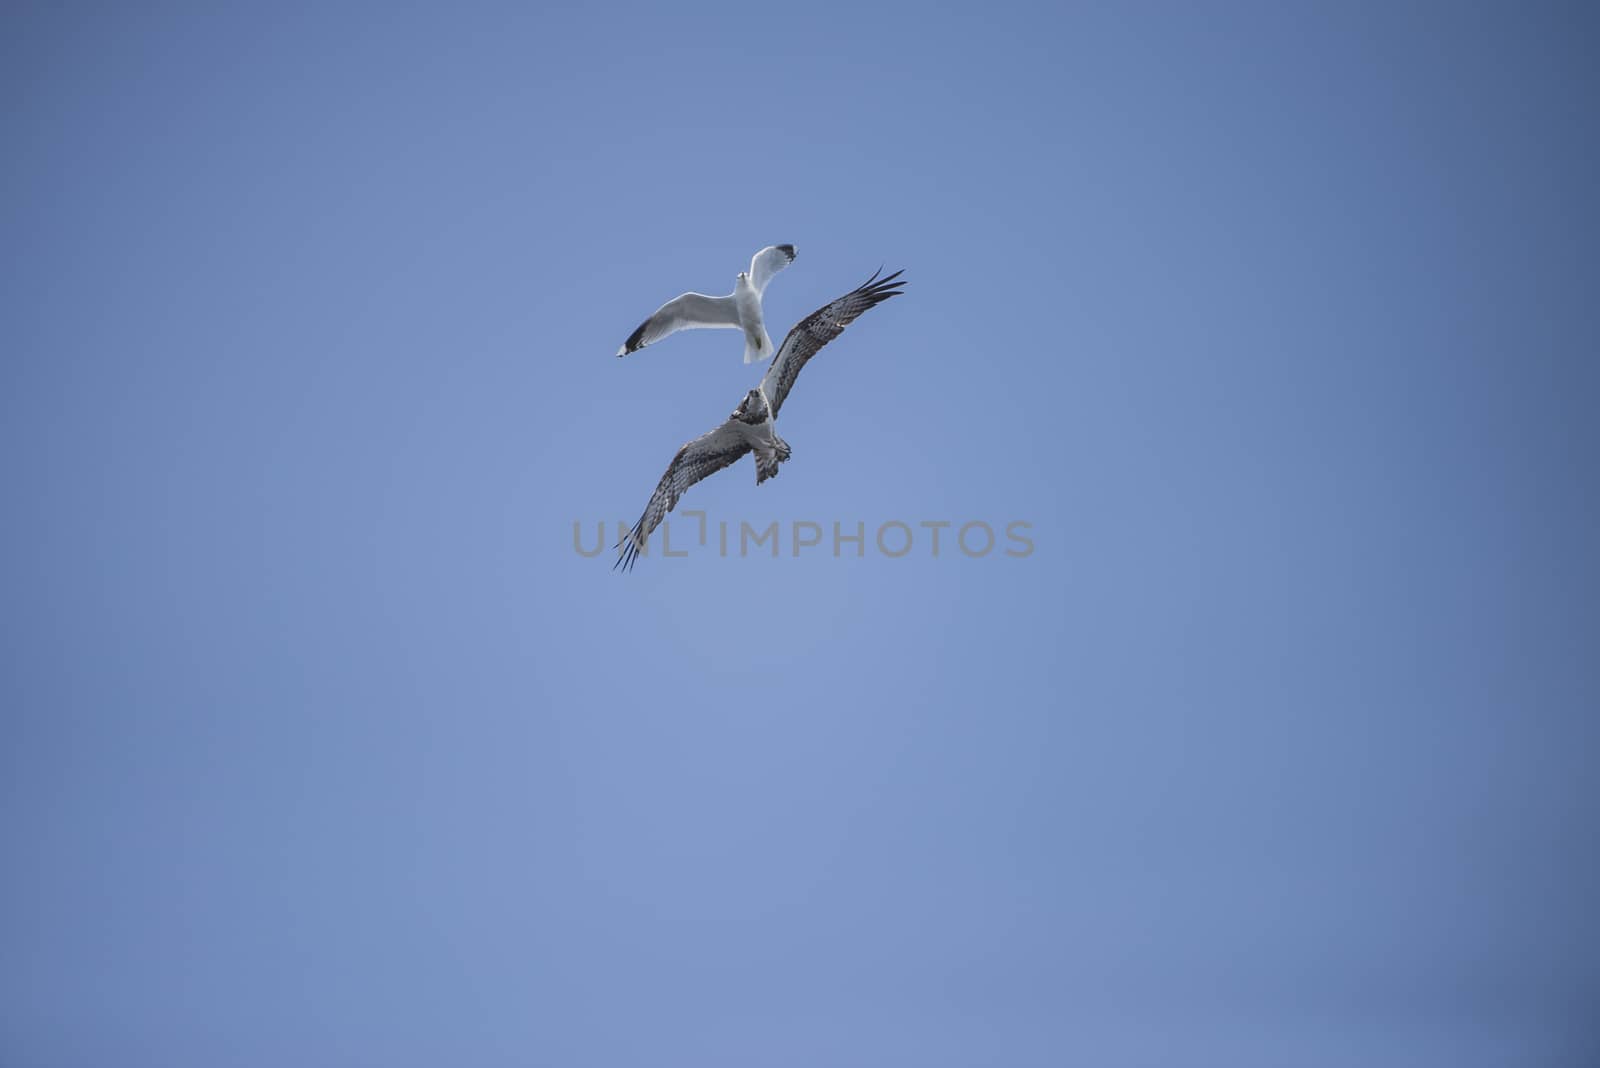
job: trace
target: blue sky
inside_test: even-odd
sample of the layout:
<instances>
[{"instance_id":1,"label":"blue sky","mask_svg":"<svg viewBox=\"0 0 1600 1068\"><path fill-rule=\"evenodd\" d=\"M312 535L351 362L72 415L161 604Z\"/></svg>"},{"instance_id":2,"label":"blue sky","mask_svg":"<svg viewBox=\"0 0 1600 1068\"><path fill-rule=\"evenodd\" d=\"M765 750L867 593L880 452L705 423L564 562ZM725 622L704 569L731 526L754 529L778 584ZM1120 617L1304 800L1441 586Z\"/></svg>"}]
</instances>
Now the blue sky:
<instances>
[{"instance_id":1,"label":"blue sky","mask_svg":"<svg viewBox=\"0 0 1600 1068\"><path fill-rule=\"evenodd\" d=\"M1600 23L1585 5L1147 5L824 8L255 7L8 7L0 40L0 351L0 621L0 1060L9 1065L1578 1065L1595 1056L1597 668L1596 55ZM684 498L718 523L1030 522L1032 556L883 555L651 558L625 577L573 551L573 523L633 521L678 445L717 424L756 380L730 332L681 334L622 362L611 355L644 314L684 288L725 293L757 247L799 245L766 297L773 336L883 265L906 269L907 295L871 311L809 366L781 420L796 457L759 490L748 460Z\"/></svg>"}]
</instances>

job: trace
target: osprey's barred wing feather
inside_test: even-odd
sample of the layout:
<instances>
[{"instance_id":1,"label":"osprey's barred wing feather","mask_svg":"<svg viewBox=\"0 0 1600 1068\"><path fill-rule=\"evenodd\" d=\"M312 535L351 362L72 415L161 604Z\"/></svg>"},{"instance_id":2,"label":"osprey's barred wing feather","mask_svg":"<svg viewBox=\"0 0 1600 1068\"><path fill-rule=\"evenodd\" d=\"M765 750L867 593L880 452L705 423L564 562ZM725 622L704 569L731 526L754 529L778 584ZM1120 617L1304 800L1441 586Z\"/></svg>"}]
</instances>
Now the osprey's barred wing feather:
<instances>
[{"instance_id":1,"label":"osprey's barred wing feather","mask_svg":"<svg viewBox=\"0 0 1600 1068\"><path fill-rule=\"evenodd\" d=\"M905 281L899 280L902 270L879 279L880 269L862 285L813 313L792 328L779 348L761 383L761 388L769 400L776 418L805 363L864 312L879 303L902 292Z\"/></svg>"},{"instance_id":2,"label":"osprey's barred wing feather","mask_svg":"<svg viewBox=\"0 0 1600 1068\"><path fill-rule=\"evenodd\" d=\"M751 451L751 447L733 424L735 420L731 417L722 426L682 446L661 478L638 522L617 546L622 549L614 568L630 569L652 533L691 485L731 465Z\"/></svg>"}]
</instances>

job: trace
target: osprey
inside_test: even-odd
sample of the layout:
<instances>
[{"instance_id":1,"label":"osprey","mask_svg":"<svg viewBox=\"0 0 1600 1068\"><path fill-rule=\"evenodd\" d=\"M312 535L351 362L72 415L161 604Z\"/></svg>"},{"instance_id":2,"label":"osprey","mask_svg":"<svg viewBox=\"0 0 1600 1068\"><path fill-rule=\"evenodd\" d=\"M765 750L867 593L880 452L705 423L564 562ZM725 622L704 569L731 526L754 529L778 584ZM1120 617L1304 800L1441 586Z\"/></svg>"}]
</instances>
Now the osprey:
<instances>
[{"instance_id":1,"label":"osprey","mask_svg":"<svg viewBox=\"0 0 1600 1068\"><path fill-rule=\"evenodd\" d=\"M811 314L791 329L757 388L751 389L722 425L682 446L661 478L638 522L618 545L621 550L614 568L630 569L652 533L690 486L729 466L748 453L755 453L757 485L778 474L780 464L790 459L791 447L775 433L775 420L802 369L810 358L868 309L902 291L901 270L880 279L881 270L856 289Z\"/></svg>"},{"instance_id":2,"label":"osprey","mask_svg":"<svg viewBox=\"0 0 1600 1068\"><path fill-rule=\"evenodd\" d=\"M762 294L773 276L794 260L797 252L793 244L765 247L752 258L749 271L738 274L733 294L715 297L693 292L686 293L664 304L632 333L615 354L620 358L681 330L699 328L726 328L743 330L746 340L744 363L751 363L771 356L774 348L763 323Z\"/></svg>"}]
</instances>

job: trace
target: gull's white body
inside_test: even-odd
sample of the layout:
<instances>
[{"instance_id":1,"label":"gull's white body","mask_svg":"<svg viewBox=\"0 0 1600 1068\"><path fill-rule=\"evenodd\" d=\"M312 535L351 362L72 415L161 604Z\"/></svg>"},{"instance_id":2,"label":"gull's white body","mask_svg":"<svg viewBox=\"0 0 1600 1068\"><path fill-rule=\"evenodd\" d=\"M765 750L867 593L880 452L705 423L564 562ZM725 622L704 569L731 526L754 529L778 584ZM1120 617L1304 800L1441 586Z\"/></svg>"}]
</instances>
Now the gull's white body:
<instances>
[{"instance_id":1,"label":"gull's white body","mask_svg":"<svg viewBox=\"0 0 1600 1068\"><path fill-rule=\"evenodd\" d=\"M639 326L618 351L617 356L625 356L680 330L701 328L739 329L745 336L744 363L768 359L775 351L764 324L762 299L766 287L774 275L794 260L796 254L794 245L765 247L753 257L749 270L738 275L733 293L716 297L698 293L686 293L665 304Z\"/></svg>"},{"instance_id":2,"label":"gull's white body","mask_svg":"<svg viewBox=\"0 0 1600 1068\"><path fill-rule=\"evenodd\" d=\"M733 300L740 328L744 334L746 342L743 360L746 364L769 358L773 351L773 345L764 325L761 291L755 288L748 273L742 273L737 277Z\"/></svg>"}]
</instances>

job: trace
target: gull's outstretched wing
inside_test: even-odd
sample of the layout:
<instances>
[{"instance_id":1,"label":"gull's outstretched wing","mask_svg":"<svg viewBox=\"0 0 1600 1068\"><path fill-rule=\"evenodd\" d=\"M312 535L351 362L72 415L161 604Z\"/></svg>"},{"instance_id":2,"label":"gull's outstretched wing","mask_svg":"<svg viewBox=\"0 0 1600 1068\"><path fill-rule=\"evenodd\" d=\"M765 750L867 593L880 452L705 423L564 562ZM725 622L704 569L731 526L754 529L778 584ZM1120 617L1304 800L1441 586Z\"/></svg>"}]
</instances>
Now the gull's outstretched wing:
<instances>
[{"instance_id":1,"label":"gull's outstretched wing","mask_svg":"<svg viewBox=\"0 0 1600 1068\"><path fill-rule=\"evenodd\" d=\"M615 355L621 357L638 350L680 330L698 328L739 328L739 319L733 295L715 297L691 292L682 295L666 303L640 325L628 338Z\"/></svg>"},{"instance_id":2,"label":"gull's outstretched wing","mask_svg":"<svg viewBox=\"0 0 1600 1068\"><path fill-rule=\"evenodd\" d=\"M661 478L638 522L618 545L622 549L614 568L630 569L652 532L675 506L681 496L690 486L731 465L752 449L734 425L735 421L731 416L722 426L682 446Z\"/></svg>"},{"instance_id":3,"label":"gull's outstretched wing","mask_svg":"<svg viewBox=\"0 0 1600 1068\"><path fill-rule=\"evenodd\" d=\"M864 312L879 303L902 292L905 281L897 281L903 272L899 271L879 280L879 271L859 287L808 316L791 329L779 348L761 383L761 389L769 400L775 418L806 362Z\"/></svg>"},{"instance_id":4,"label":"gull's outstretched wing","mask_svg":"<svg viewBox=\"0 0 1600 1068\"><path fill-rule=\"evenodd\" d=\"M756 254L751 261L750 273L751 283L758 294L763 293L773 276L791 263L796 258L796 250L793 244L766 247Z\"/></svg>"}]
</instances>

